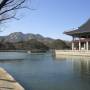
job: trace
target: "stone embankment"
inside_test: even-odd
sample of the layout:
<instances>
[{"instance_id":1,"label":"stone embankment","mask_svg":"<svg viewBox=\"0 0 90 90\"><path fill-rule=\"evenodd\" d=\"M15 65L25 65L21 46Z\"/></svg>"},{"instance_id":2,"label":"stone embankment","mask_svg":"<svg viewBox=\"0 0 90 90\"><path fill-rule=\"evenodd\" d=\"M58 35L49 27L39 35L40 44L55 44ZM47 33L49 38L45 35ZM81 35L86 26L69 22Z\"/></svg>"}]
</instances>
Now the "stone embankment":
<instances>
[{"instance_id":1,"label":"stone embankment","mask_svg":"<svg viewBox=\"0 0 90 90\"><path fill-rule=\"evenodd\" d=\"M80 50L82 51L76 50L55 50L55 55L58 56L63 55L67 56L65 55L70 56L86 56L90 57L90 50L86 51L88 50Z\"/></svg>"},{"instance_id":2,"label":"stone embankment","mask_svg":"<svg viewBox=\"0 0 90 90\"><path fill-rule=\"evenodd\" d=\"M12 76L5 70L2 68L0 68L0 90L25 90Z\"/></svg>"}]
</instances>

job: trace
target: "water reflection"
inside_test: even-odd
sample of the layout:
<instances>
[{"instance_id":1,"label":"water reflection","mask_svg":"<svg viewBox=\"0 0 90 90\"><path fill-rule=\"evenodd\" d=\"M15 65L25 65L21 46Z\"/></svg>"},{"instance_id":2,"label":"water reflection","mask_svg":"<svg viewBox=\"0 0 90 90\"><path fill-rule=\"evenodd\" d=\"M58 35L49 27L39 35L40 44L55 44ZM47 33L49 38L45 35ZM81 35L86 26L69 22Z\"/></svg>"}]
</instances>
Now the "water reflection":
<instances>
[{"instance_id":1,"label":"water reflection","mask_svg":"<svg viewBox=\"0 0 90 90\"><path fill-rule=\"evenodd\" d=\"M20 60L16 59L17 60L14 59L12 60L0 60L0 64L7 64L5 63L10 64L16 64L20 63L24 61L24 59Z\"/></svg>"},{"instance_id":2,"label":"water reflection","mask_svg":"<svg viewBox=\"0 0 90 90\"><path fill-rule=\"evenodd\" d=\"M77 60L73 60L73 67L74 71L78 73L78 75L79 73L82 79L83 79L87 78L85 79L89 79L90 77L90 58L81 58Z\"/></svg>"},{"instance_id":3,"label":"water reflection","mask_svg":"<svg viewBox=\"0 0 90 90\"><path fill-rule=\"evenodd\" d=\"M28 57L24 60L10 60L0 61L0 66L4 67L17 81L25 87L25 90L90 90L90 58L88 57L74 57L76 56L70 57L69 56L53 57L50 53L46 53L44 54L32 54L28 55Z\"/></svg>"},{"instance_id":4,"label":"water reflection","mask_svg":"<svg viewBox=\"0 0 90 90\"><path fill-rule=\"evenodd\" d=\"M72 70L74 74L75 75L79 75L77 76L81 78L82 79L86 79L84 78L89 79L90 77L90 57L78 56L67 56L64 55L56 57L56 60L67 60L67 62L71 62L69 63L73 65L72 66L73 70Z\"/></svg>"}]
</instances>

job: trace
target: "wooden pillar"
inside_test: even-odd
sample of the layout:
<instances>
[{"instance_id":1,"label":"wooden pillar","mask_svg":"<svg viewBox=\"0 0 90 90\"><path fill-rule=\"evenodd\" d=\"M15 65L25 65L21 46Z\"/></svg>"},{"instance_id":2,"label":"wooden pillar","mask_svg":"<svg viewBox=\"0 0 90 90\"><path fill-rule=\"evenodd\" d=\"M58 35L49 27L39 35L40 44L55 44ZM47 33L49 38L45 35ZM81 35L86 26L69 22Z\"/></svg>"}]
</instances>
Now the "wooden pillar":
<instances>
[{"instance_id":1,"label":"wooden pillar","mask_svg":"<svg viewBox=\"0 0 90 90\"><path fill-rule=\"evenodd\" d=\"M74 50L74 38L73 36L72 45L72 50Z\"/></svg>"},{"instance_id":2,"label":"wooden pillar","mask_svg":"<svg viewBox=\"0 0 90 90\"><path fill-rule=\"evenodd\" d=\"M84 41L84 51L86 48L86 43Z\"/></svg>"},{"instance_id":3,"label":"wooden pillar","mask_svg":"<svg viewBox=\"0 0 90 90\"><path fill-rule=\"evenodd\" d=\"M89 48L89 44L88 37L87 35L86 42L86 49L88 52Z\"/></svg>"},{"instance_id":4,"label":"wooden pillar","mask_svg":"<svg viewBox=\"0 0 90 90\"><path fill-rule=\"evenodd\" d=\"M87 40L86 42L86 49L88 52L89 48L89 44Z\"/></svg>"},{"instance_id":5,"label":"wooden pillar","mask_svg":"<svg viewBox=\"0 0 90 90\"><path fill-rule=\"evenodd\" d=\"M81 42L79 38L79 52L81 49Z\"/></svg>"},{"instance_id":6,"label":"wooden pillar","mask_svg":"<svg viewBox=\"0 0 90 90\"><path fill-rule=\"evenodd\" d=\"M72 50L74 50L74 42L72 42Z\"/></svg>"}]
</instances>

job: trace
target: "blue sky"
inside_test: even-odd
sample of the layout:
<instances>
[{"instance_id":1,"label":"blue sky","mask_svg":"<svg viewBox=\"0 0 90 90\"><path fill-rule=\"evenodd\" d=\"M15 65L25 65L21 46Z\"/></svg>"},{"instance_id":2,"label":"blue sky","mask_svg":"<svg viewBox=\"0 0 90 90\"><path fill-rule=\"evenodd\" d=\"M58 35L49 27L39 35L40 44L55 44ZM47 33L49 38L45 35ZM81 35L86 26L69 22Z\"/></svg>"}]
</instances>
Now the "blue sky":
<instances>
[{"instance_id":1,"label":"blue sky","mask_svg":"<svg viewBox=\"0 0 90 90\"><path fill-rule=\"evenodd\" d=\"M32 0L31 4L31 8L36 10L20 10L17 14L17 16L22 17L20 20L11 20L4 25L3 26L3 32L0 33L0 35L7 35L12 32L16 32L31 33L37 34L37 33L42 35L46 37L49 37L62 39L67 40L71 40L71 37L68 36L63 34L64 31L67 31L73 29L71 28L76 28L78 27L85 22L90 18L90 0Z\"/></svg>"}]
</instances>

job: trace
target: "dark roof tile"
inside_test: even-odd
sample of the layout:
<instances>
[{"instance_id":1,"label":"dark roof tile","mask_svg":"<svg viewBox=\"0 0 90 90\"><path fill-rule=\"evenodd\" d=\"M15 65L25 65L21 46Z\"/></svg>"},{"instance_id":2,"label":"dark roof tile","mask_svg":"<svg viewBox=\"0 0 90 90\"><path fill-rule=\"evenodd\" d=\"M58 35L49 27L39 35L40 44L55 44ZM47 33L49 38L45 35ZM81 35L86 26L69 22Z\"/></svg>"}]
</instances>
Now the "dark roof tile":
<instances>
[{"instance_id":1,"label":"dark roof tile","mask_svg":"<svg viewBox=\"0 0 90 90\"><path fill-rule=\"evenodd\" d=\"M78 28L78 29L66 32L63 33L69 35L73 36L79 34L81 34L88 33L86 34L90 33L90 18L89 20Z\"/></svg>"}]
</instances>

